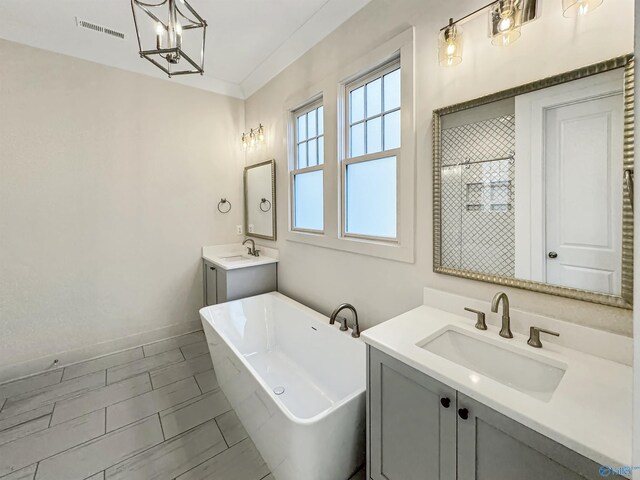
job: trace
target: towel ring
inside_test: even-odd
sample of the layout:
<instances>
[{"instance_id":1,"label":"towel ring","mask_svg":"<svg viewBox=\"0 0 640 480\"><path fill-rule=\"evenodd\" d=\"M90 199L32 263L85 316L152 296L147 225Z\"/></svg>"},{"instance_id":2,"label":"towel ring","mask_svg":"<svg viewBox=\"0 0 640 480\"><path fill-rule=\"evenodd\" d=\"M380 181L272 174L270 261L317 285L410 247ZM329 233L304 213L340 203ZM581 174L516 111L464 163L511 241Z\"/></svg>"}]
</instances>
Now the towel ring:
<instances>
[{"instance_id":1,"label":"towel ring","mask_svg":"<svg viewBox=\"0 0 640 480\"><path fill-rule=\"evenodd\" d=\"M221 198L220 202L218 204L217 208L219 212L225 214L229 212L231 210L232 206L230 201L229 201L225 198ZM223 210L220 206L228 204L228 208L225 210Z\"/></svg>"},{"instance_id":2,"label":"towel ring","mask_svg":"<svg viewBox=\"0 0 640 480\"><path fill-rule=\"evenodd\" d=\"M271 210L272 205L270 201L265 198L262 198L260 203L259 207L262 212L267 212L270 210ZM267 208L265 210L263 207L264 204L268 204Z\"/></svg>"}]
</instances>

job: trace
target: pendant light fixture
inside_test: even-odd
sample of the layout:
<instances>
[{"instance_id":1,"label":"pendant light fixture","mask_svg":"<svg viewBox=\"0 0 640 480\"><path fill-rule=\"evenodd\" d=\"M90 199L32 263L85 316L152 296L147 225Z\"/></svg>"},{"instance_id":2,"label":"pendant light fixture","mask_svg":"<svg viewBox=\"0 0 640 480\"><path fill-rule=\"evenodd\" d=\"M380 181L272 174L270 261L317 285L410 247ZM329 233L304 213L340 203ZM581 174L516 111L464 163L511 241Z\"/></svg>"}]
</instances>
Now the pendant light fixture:
<instances>
[{"instance_id":1,"label":"pendant light fixture","mask_svg":"<svg viewBox=\"0 0 640 480\"><path fill-rule=\"evenodd\" d=\"M156 3L147 3L140 0L131 0L131 4L138 42L140 57L146 59L159 68L169 76L204 73L204 57L207 22L184 0L160 0Z\"/></svg>"},{"instance_id":2,"label":"pendant light fixture","mask_svg":"<svg viewBox=\"0 0 640 480\"><path fill-rule=\"evenodd\" d=\"M604 0L563 0L563 16L568 17L585 16L594 10L602 4Z\"/></svg>"},{"instance_id":3,"label":"pendant light fixture","mask_svg":"<svg viewBox=\"0 0 640 480\"><path fill-rule=\"evenodd\" d=\"M439 37L439 61L440 65L445 67L459 65L462 61L462 49L463 45L462 40L462 31L460 27L454 23L452 18L450 18L448 26L441 29Z\"/></svg>"},{"instance_id":4,"label":"pendant light fixture","mask_svg":"<svg viewBox=\"0 0 640 480\"><path fill-rule=\"evenodd\" d=\"M517 40L521 35L521 16L519 13L519 0L500 0L491 6L490 15L490 25L492 36L492 44L498 46L508 46Z\"/></svg>"}]
</instances>

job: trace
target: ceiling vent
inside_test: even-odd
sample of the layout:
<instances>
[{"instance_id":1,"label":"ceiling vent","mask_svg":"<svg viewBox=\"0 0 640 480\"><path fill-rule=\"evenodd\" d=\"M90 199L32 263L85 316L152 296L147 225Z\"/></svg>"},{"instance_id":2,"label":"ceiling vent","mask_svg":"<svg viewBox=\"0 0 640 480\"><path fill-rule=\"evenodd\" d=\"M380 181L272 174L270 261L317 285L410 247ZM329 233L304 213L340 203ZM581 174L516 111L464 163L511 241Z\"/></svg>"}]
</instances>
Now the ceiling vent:
<instances>
[{"instance_id":1,"label":"ceiling vent","mask_svg":"<svg viewBox=\"0 0 640 480\"><path fill-rule=\"evenodd\" d=\"M95 32L104 34L112 36L121 39L125 39L125 34L116 30L112 29L84 20L80 19L76 17L76 23L78 27L84 28Z\"/></svg>"}]
</instances>

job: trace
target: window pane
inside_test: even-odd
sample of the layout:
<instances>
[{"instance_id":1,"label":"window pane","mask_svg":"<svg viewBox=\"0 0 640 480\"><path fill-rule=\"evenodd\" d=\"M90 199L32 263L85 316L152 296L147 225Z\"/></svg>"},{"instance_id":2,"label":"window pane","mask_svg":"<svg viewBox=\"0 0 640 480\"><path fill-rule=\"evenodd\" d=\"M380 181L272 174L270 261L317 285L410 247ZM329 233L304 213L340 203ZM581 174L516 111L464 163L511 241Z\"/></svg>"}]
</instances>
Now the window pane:
<instances>
[{"instance_id":1,"label":"window pane","mask_svg":"<svg viewBox=\"0 0 640 480\"><path fill-rule=\"evenodd\" d=\"M346 232L356 234L380 237L396 238L397 195L396 190L396 156L347 165L346 176Z\"/></svg>"},{"instance_id":2,"label":"window pane","mask_svg":"<svg viewBox=\"0 0 640 480\"><path fill-rule=\"evenodd\" d=\"M315 140L310 140L308 143L308 165L310 166L314 166L318 164L317 161L317 140L313 139Z\"/></svg>"},{"instance_id":3,"label":"window pane","mask_svg":"<svg viewBox=\"0 0 640 480\"><path fill-rule=\"evenodd\" d=\"M382 150L382 146L381 117L376 118L366 122L367 126L367 153L374 153L378 152Z\"/></svg>"},{"instance_id":4,"label":"window pane","mask_svg":"<svg viewBox=\"0 0 640 480\"><path fill-rule=\"evenodd\" d=\"M350 123L352 124L361 120L364 119L364 86L354 90L350 94Z\"/></svg>"},{"instance_id":5,"label":"window pane","mask_svg":"<svg viewBox=\"0 0 640 480\"><path fill-rule=\"evenodd\" d=\"M297 142L304 141L307 137L306 119L306 115L301 115L298 119L297 137Z\"/></svg>"},{"instance_id":6,"label":"window pane","mask_svg":"<svg viewBox=\"0 0 640 480\"><path fill-rule=\"evenodd\" d=\"M314 137L317 135L316 123L316 110L313 110L307 114L308 121L307 126L307 130L308 136L309 138Z\"/></svg>"},{"instance_id":7,"label":"window pane","mask_svg":"<svg viewBox=\"0 0 640 480\"><path fill-rule=\"evenodd\" d=\"M400 85L400 69L398 69L384 76L384 111L388 111L400 107L401 103L400 93L401 89Z\"/></svg>"},{"instance_id":8,"label":"window pane","mask_svg":"<svg viewBox=\"0 0 640 480\"><path fill-rule=\"evenodd\" d=\"M323 165L324 161L324 137L322 136L318 138L318 163Z\"/></svg>"},{"instance_id":9,"label":"window pane","mask_svg":"<svg viewBox=\"0 0 640 480\"><path fill-rule=\"evenodd\" d=\"M353 157L361 156L365 153L364 144L364 123L360 123L351 127L350 128L350 156Z\"/></svg>"},{"instance_id":10,"label":"window pane","mask_svg":"<svg viewBox=\"0 0 640 480\"><path fill-rule=\"evenodd\" d=\"M294 175L294 227L299 228L313 230L323 230L323 172L320 170L301 174Z\"/></svg>"},{"instance_id":11,"label":"window pane","mask_svg":"<svg viewBox=\"0 0 640 480\"><path fill-rule=\"evenodd\" d=\"M308 166L307 155L307 142L304 142L298 145L298 155L297 159L298 161L297 168L304 168Z\"/></svg>"},{"instance_id":12,"label":"window pane","mask_svg":"<svg viewBox=\"0 0 640 480\"><path fill-rule=\"evenodd\" d=\"M318 116L317 120L318 124L318 135L322 135L324 132L324 111L323 106L320 106L317 111L318 111Z\"/></svg>"},{"instance_id":13,"label":"window pane","mask_svg":"<svg viewBox=\"0 0 640 480\"><path fill-rule=\"evenodd\" d=\"M397 148L399 148L401 143L400 138L400 112L399 110L392 113L384 115L384 149L387 150Z\"/></svg>"},{"instance_id":14,"label":"window pane","mask_svg":"<svg viewBox=\"0 0 640 480\"><path fill-rule=\"evenodd\" d=\"M367 118L381 113L382 102L382 98L381 91L382 82L381 78L380 78L371 82L366 85L366 114Z\"/></svg>"}]
</instances>

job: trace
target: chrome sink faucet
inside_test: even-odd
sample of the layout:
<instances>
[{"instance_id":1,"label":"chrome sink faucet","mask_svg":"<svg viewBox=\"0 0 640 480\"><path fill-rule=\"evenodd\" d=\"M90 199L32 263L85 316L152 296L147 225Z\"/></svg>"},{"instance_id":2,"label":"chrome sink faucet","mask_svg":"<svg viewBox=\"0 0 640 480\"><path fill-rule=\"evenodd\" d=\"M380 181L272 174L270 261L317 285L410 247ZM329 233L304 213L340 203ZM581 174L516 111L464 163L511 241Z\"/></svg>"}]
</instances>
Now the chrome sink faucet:
<instances>
[{"instance_id":1,"label":"chrome sink faucet","mask_svg":"<svg viewBox=\"0 0 640 480\"><path fill-rule=\"evenodd\" d=\"M242 245L246 245L247 241L251 243L251 247L247 247L248 251L248 254L258 258L260 250L256 250L255 242L253 239L247 238L242 244Z\"/></svg>"},{"instance_id":2,"label":"chrome sink faucet","mask_svg":"<svg viewBox=\"0 0 640 480\"><path fill-rule=\"evenodd\" d=\"M503 310L502 317L502 326L499 335L505 338L514 338L510 328L509 300L506 293L502 292L498 292L493 298L491 308L492 313L493 312L497 314L500 302L502 301Z\"/></svg>"},{"instance_id":3,"label":"chrome sink faucet","mask_svg":"<svg viewBox=\"0 0 640 480\"><path fill-rule=\"evenodd\" d=\"M353 314L354 320L354 325L352 331L352 337L356 338L360 337L360 332L357 312L354 306L348 303L343 303L336 308L331 315L329 323L332 325L335 323L337 316L342 310L347 309L351 310ZM338 320L341 324L340 330L344 331L348 330L347 324L347 320L343 318L338 318Z\"/></svg>"}]
</instances>

